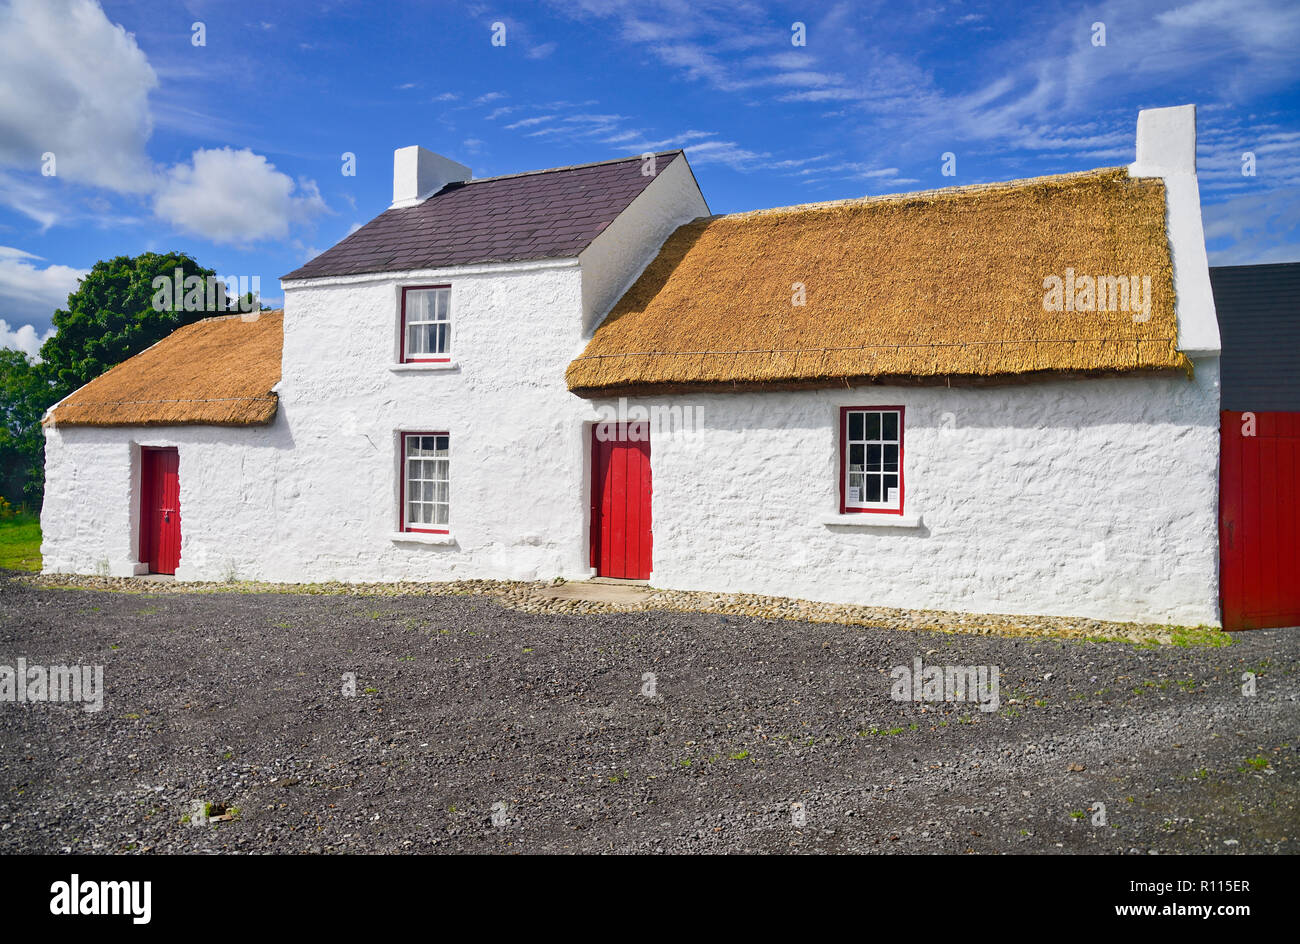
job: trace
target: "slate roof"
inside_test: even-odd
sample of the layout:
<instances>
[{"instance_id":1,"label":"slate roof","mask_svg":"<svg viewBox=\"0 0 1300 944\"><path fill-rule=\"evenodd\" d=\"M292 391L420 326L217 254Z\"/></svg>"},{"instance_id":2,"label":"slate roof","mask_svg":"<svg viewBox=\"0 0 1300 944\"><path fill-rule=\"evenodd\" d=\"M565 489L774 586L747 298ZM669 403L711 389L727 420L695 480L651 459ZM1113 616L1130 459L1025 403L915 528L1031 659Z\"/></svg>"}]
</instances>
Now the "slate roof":
<instances>
[{"instance_id":1,"label":"slate roof","mask_svg":"<svg viewBox=\"0 0 1300 944\"><path fill-rule=\"evenodd\" d=\"M1236 411L1300 411L1300 368L1295 354L1300 350L1300 263L1267 264L1211 267L1209 271L1222 342L1221 367L1222 409Z\"/></svg>"},{"instance_id":2,"label":"slate roof","mask_svg":"<svg viewBox=\"0 0 1300 944\"><path fill-rule=\"evenodd\" d=\"M655 177L642 174L641 156L610 161L452 183L417 206L387 210L325 252L285 276L286 280L455 266L479 263L577 257L642 191ZM685 158L680 150L656 153L656 169L661 173L672 161Z\"/></svg>"}]
</instances>

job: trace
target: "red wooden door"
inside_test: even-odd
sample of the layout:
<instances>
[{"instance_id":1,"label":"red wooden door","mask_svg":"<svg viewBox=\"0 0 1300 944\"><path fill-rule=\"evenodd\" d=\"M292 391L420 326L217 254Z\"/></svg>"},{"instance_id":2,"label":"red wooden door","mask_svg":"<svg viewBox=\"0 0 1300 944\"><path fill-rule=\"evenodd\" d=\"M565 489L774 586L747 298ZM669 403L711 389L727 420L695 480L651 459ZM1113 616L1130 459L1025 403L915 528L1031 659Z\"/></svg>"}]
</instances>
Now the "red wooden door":
<instances>
[{"instance_id":1,"label":"red wooden door","mask_svg":"<svg viewBox=\"0 0 1300 944\"><path fill-rule=\"evenodd\" d=\"M1221 412L1220 550L1221 602L1224 628L1231 630L1300 625L1300 412Z\"/></svg>"},{"instance_id":2,"label":"red wooden door","mask_svg":"<svg viewBox=\"0 0 1300 944\"><path fill-rule=\"evenodd\" d=\"M147 448L142 450L141 483L142 502L140 536L140 561L148 563L150 573L174 574L180 559L179 455L176 449Z\"/></svg>"},{"instance_id":3,"label":"red wooden door","mask_svg":"<svg viewBox=\"0 0 1300 944\"><path fill-rule=\"evenodd\" d=\"M651 572L652 535L651 528L651 484L649 432L647 422L621 424L596 424L593 428L592 456L593 456L591 549L592 565L600 576L647 580Z\"/></svg>"}]
</instances>

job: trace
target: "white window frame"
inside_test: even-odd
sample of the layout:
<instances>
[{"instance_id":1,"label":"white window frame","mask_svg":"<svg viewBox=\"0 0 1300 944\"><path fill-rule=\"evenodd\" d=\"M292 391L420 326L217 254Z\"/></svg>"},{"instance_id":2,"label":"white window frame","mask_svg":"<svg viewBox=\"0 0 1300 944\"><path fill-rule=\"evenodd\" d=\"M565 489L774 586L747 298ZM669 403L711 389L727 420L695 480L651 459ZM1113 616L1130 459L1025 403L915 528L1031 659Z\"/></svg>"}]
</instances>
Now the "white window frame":
<instances>
[{"instance_id":1,"label":"white window frame","mask_svg":"<svg viewBox=\"0 0 1300 944\"><path fill-rule=\"evenodd\" d=\"M401 484L399 513L402 533L450 534L451 481L450 472L450 436L446 431L426 432L402 431L399 435ZM410 457L409 440L423 438L441 438L446 440L445 454L441 456ZM410 469L412 460L419 461L445 462L446 471L445 478L411 478ZM444 506L446 510L443 522L410 521L410 506L413 501L419 505ZM446 488L446 500L411 499L412 483L444 484Z\"/></svg>"},{"instance_id":2,"label":"white window frame","mask_svg":"<svg viewBox=\"0 0 1300 944\"><path fill-rule=\"evenodd\" d=\"M868 512L902 515L904 503L904 408L900 406L853 406L841 408L840 426L841 450L839 477L841 513ZM865 499L865 482L867 476L879 477L881 481L881 501L869 501ZM881 471L867 471L867 453L870 446L881 446ZM884 438L884 417L888 413L897 417L896 438ZM868 414L880 415L879 437L868 438ZM851 456L855 445L861 446L863 453L863 469L852 470ZM897 468L893 471L887 470L886 449L889 445L897 448ZM863 414L862 438L852 438L853 414ZM896 474L898 483L892 500L887 499L888 491L884 477ZM853 496L853 476L861 476L858 497Z\"/></svg>"},{"instance_id":3,"label":"white window frame","mask_svg":"<svg viewBox=\"0 0 1300 944\"><path fill-rule=\"evenodd\" d=\"M401 312L400 363L445 363L451 361L452 341L452 329L451 286L447 284L435 284L433 285L415 285L402 287L400 300ZM412 327L419 325L445 325L443 351L439 352L411 352L409 348ZM411 320L408 315L407 297L412 292L433 292L442 303L433 305L434 317L420 320ZM437 310L441 307L441 317Z\"/></svg>"}]
</instances>

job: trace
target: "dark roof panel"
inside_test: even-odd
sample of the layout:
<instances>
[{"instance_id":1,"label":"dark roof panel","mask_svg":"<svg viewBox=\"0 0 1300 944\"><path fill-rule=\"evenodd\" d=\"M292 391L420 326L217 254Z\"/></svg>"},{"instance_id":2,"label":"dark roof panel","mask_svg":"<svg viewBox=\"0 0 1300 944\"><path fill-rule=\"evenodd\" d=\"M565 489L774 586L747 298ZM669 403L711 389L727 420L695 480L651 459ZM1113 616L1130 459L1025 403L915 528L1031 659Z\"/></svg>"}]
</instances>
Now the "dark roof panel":
<instances>
[{"instance_id":1,"label":"dark roof panel","mask_svg":"<svg viewBox=\"0 0 1300 944\"><path fill-rule=\"evenodd\" d=\"M642 161L640 157L451 184L417 206L387 210L328 250L282 278L286 280L548 258L577 257L654 179L641 173ZM681 150L656 154L659 168L681 156Z\"/></svg>"},{"instance_id":2,"label":"dark roof panel","mask_svg":"<svg viewBox=\"0 0 1300 944\"><path fill-rule=\"evenodd\" d=\"M1300 311L1300 262L1292 263L1211 267L1210 275L1221 338L1221 409L1236 411L1300 411Z\"/></svg>"}]
</instances>

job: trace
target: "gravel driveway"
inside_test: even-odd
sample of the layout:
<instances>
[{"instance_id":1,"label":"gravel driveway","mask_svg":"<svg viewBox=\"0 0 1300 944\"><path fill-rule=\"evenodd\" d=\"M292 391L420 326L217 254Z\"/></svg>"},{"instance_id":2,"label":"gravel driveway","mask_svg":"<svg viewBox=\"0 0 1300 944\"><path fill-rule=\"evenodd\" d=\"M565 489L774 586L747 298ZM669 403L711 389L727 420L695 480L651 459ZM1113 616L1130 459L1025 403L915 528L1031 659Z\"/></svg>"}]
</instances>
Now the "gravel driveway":
<instances>
[{"instance_id":1,"label":"gravel driveway","mask_svg":"<svg viewBox=\"0 0 1300 944\"><path fill-rule=\"evenodd\" d=\"M0 704L0 852L978 852L1300 852L1300 631L1255 631L1222 648L1138 647L1131 644L945 634L665 611L577 615L522 613L486 596L315 596L271 593L135 594L37 588L0 577L0 665L103 665L105 699L98 713L68 703ZM975 704L898 702L890 698L891 669L921 658L927 665L998 666L1000 710L984 713ZM191 815L196 800L231 818L200 825ZM1256 695L1241 694L1245 672L1256 673ZM355 696L343 694L346 673L355 673Z\"/></svg>"}]
</instances>

